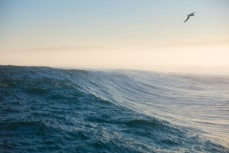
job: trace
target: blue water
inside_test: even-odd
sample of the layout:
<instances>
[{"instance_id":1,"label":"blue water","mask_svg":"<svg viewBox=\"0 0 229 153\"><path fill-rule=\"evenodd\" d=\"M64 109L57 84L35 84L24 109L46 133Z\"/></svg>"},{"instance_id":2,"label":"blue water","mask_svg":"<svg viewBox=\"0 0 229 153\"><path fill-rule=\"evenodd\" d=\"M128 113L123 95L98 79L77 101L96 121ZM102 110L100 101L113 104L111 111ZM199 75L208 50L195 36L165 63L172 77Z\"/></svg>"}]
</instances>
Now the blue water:
<instances>
[{"instance_id":1,"label":"blue water","mask_svg":"<svg viewBox=\"0 0 229 153\"><path fill-rule=\"evenodd\" d=\"M188 75L182 74L171 74L129 70L96 71L94 70L69 70L40 67L28 67L0 66L0 152L75 152L84 153L99 152L103 153L118 152L150 152L229 152L229 76Z\"/></svg>"}]
</instances>

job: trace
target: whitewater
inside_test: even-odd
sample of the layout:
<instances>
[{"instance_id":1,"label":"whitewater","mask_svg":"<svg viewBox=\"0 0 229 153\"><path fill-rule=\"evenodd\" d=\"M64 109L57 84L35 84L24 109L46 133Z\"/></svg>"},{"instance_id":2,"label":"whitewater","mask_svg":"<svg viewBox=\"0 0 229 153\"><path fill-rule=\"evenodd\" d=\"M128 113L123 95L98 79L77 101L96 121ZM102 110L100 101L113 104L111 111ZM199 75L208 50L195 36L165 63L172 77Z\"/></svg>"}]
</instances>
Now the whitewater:
<instances>
[{"instance_id":1,"label":"whitewater","mask_svg":"<svg viewBox=\"0 0 229 153\"><path fill-rule=\"evenodd\" d=\"M187 74L167 73L133 70L87 70L61 69L44 67L0 66L0 152L77 152L81 153L90 152L160 152L229 152L229 76L213 75Z\"/></svg>"}]
</instances>

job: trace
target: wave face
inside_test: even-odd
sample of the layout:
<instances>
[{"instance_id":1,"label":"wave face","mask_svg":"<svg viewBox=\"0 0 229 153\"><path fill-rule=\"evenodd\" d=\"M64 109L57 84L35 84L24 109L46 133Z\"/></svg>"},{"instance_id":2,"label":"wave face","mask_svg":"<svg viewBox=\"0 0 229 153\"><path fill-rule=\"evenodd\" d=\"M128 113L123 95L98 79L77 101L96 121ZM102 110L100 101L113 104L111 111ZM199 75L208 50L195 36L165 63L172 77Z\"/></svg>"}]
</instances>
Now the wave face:
<instances>
[{"instance_id":1,"label":"wave face","mask_svg":"<svg viewBox=\"0 0 229 153\"><path fill-rule=\"evenodd\" d=\"M0 66L0 151L5 152L77 152L81 153L90 152L150 152L229 152L229 76L208 76L165 74L141 71L114 70L116 71L69 70L57 69L42 67L26 67Z\"/></svg>"}]
</instances>

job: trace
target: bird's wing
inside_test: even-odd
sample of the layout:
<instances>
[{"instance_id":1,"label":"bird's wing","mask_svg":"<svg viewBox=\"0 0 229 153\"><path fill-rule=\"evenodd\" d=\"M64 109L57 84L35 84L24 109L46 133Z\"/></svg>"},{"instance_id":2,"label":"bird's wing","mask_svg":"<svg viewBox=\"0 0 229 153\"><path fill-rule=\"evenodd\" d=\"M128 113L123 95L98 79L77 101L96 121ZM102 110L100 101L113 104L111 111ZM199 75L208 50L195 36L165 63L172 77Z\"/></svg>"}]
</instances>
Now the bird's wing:
<instances>
[{"instance_id":1,"label":"bird's wing","mask_svg":"<svg viewBox=\"0 0 229 153\"><path fill-rule=\"evenodd\" d=\"M185 22L191 17L188 15L186 20L183 22Z\"/></svg>"}]
</instances>

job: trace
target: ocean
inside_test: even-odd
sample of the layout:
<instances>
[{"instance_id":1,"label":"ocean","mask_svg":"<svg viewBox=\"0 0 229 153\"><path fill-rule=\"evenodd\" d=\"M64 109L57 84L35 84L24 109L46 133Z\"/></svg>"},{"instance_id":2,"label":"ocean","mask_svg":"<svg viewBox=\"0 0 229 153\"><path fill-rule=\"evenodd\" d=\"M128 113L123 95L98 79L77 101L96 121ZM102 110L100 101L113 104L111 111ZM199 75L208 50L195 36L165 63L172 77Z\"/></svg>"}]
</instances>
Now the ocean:
<instances>
[{"instance_id":1,"label":"ocean","mask_svg":"<svg viewBox=\"0 0 229 153\"><path fill-rule=\"evenodd\" d=\"M229 76L189 74L164 73L135 70L86 70L62 69L43 67L0 66L0 152L5 153L12 153L26 152L37 153L49 152L102 153L158 153L183 152L229 152Z\"/></svg>"}]
</instances>

